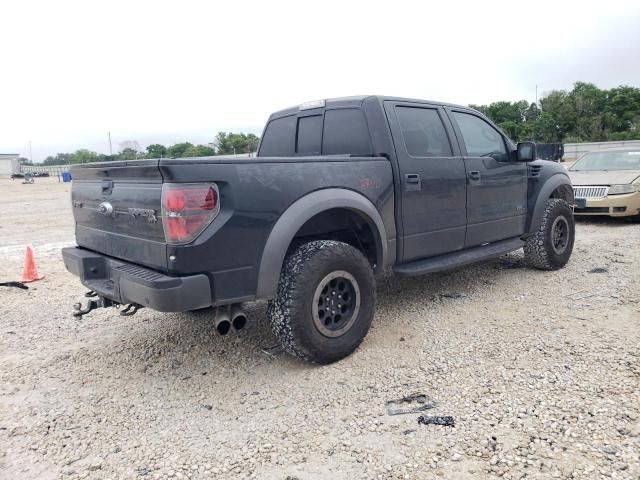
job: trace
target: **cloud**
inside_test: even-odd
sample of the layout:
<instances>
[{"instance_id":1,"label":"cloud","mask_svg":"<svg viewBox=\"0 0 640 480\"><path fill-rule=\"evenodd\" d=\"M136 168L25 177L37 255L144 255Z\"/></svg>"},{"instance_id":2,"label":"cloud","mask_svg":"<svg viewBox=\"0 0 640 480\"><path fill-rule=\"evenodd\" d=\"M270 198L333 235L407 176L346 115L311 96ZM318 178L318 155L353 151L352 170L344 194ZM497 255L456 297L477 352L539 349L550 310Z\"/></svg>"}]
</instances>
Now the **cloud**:
<instances>
[{"instance_id":1,"label":"cloud","mask_svg":"<svg viewBox=\"0 0 640 480\"><path fill-rule=\"evenodd\" d=\"M437 2L401 1L326 1L315 3L282 0L231 2L185 1L74 1L7 2L3 7L3 26L0 37L3 47L3 74L0 78L0 151L28 152L28 141L32 140L35 158L85 147L108 153L106 134L111 131L115 141L136 140L140 143L210 142L218 130L259 132L270 112L316 98L374 93L441 100L465 104L524 98L533 101L536 82L544 90L570 87L575 80L588 80L605 87L621 83L638 84L638 33L630 26L640 20L640 3L629 0L566 2L540 0L535 2L461 1Z\"/></svg>"}]
</instances>

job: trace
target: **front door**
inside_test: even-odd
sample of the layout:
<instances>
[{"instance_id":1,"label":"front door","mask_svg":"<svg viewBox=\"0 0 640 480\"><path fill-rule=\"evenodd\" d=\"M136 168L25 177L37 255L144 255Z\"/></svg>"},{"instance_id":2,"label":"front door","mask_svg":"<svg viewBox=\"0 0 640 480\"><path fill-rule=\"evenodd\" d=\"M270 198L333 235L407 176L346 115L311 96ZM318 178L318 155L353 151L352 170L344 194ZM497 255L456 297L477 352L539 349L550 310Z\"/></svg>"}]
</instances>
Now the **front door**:
<instances>
[{"instance_id":1,"label":"front door","mask_svg":"<svg viewBox=\"0 0 640 480\"><path fill-rule=\"evenodd\" d=\"M385 102L385 109L392 131L399 168L403 239L402 258L404 262L458 250L464 247L466 224L466 173L464 163L454 139L454 134L442 108L423 104Z\"/></svg>"},{"instance_id":2,"label":"front door","mask_svg":"<svg viewBox=\"0 0 640 480\"><path fill-rule=\"evenodd\" d=\"M509 142L497 129L480 116L468 111L452 109L449 111L464 157L464 163L468 180L467 187L467 219L468 223L465 247L471 247L518 236L524 234L527 211L527 163L514 161Z\"/></svg>"}]
</instances>

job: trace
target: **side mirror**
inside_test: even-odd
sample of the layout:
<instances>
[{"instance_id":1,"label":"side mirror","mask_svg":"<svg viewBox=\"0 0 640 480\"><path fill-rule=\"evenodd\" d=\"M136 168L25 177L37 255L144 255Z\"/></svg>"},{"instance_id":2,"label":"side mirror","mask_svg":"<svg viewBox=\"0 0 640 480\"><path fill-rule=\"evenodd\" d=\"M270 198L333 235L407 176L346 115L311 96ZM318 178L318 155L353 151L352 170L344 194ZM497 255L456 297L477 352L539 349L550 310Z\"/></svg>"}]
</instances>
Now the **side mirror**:
<instances>
[{"instance_id":1,"label":"side mirror","mask_svg":"<svg viewBox=\"0 0 640 480\"><path fill-rule=\"evenodd\" d=\"M517 145L516 157L518 161L522 162L526 162L533 161L537 159L537 147L535 143L527 141L525 142L519 142Z\"/></svg>"}]
</instances>

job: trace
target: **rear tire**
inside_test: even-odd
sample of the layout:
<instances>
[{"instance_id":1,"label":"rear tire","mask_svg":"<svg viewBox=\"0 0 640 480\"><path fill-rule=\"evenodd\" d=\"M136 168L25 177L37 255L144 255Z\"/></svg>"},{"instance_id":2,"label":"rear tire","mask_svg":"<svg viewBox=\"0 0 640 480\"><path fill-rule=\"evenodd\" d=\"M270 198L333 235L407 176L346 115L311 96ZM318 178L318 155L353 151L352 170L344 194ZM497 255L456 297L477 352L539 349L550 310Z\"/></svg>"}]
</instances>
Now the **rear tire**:
<instances>
[{"instance_id":1,"label":"rear tire","mask_svg":"<svg viewBox=\"0 0 640 480\"><path fill-rule=\"evenodd\" d=\"M325 240L303 244L286 257L279 282L277 296L268 306L273 332L288 353L311 362L327 364L341 359L352 353L359 345L367 334L375 312L375 282L371 266L362 253L347 243Z\"/></svg>"},{"instance_id":2,"label":"rear tire","mask_svg":"<svg viewBox=\"0 0 640 480\"><path fill-rule=\"evenodd\" d=\"M543 214L541 225L536 233L526 240L524 247L525 258L529 266L544 270L554 270L564 267L569 260L573 248L575 236L575 224L572 207L563 199L552 199L547 200Z\"/></svg>"}]
</instances>

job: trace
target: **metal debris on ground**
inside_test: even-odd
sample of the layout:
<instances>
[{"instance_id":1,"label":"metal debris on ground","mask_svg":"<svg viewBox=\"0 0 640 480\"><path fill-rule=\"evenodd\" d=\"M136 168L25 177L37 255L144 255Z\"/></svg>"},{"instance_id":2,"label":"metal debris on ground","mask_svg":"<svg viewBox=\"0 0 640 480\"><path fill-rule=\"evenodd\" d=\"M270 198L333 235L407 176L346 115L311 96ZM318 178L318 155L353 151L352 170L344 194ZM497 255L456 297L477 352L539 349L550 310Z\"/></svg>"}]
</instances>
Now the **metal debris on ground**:
<instances>
[{"instance_id":1,"label":"metal debris on ground","mask_svg":"<svg viewBox=\"0 0 640 480\"><path fill-rule=\"evenodd\" d=\"M468 295L462 293L456 292L446 292L444 293L440 293L439 296L441 299L444 298L448 298L455 299L460 298L464 298Z\"/></svg>"},{"instance_id":2,"label":"metal debris on ground","mask_svg":"<svg viewBox=\"0 0 640 480\"><path fill-rule=\"evenodd\" d=\"M589 269L589 273L607 273L608 271L608 269L603 267L595 267L590 270Z\"/></svg>"},{"instance_id":3,"label":"metal debris on ground","mask_svg":"<svg viewBox=\"0 0 640 480\"><path fill-rule=\"evenodd\" d=\"M28 286L21 282L15 281L10 281L8 282L0 282L0 286L9 287L13 287L28 290Z\"/></svg>"},{"instance_id":4,"label":"metal debris on ground","mask_svg":"<svg viewBox=\"0 0 640 480\"><path fill-rule=\"evenodd\" d=\"M276 344L271 346L262 348L261 351L266 354L272 357L276 356L275 355L283 352L283 348L280 344Z\"/></svg>"},{"instance_id":5,"label":"metal debris on ground","mask_svg":"<svg viewBox=\"0 0 640 480\"><path fill-rule=\"evenodd\" d=\"M418 417L418 424L431 425L447 426L451 427L455 426L454 418L451 416L432 416L422 415Z\"/></svg>"},{"instance_id":6,"label":"metal debris on ground","mask_svg":"<svg viewBox=\"0 0 640 480\"><path fill-rule=\"evenodd\" d=\"M387 415L399 415L404 414L419 413L435 407L435 402L428 402L426 394L416 393L411 395L400 398L401 399L387 401L386 404ZM406 405L410 405L408 409Z\"/></svg>"}]
</instances>

